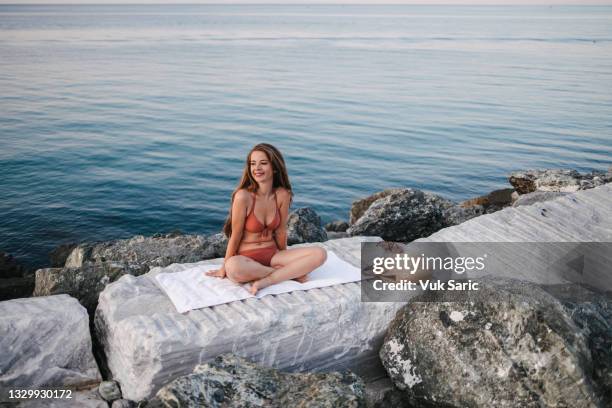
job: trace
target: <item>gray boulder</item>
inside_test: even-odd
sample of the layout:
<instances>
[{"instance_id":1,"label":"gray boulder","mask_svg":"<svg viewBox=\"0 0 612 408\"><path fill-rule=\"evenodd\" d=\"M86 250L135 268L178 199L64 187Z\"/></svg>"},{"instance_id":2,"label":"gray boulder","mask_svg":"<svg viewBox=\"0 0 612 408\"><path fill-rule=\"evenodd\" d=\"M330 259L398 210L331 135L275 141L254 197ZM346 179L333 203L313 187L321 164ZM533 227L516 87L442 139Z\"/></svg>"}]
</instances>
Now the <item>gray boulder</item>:
<instances>
[{"instance_id":1,"label":"gray boulder","mask_svg":"<svg viewBox=\"0 0 612 408\"><path fill-rule=\"evenodd\" d=\"M345 232L349 227L349 223L345 221L341 220L337 220L328 223L324 225L325 230L329 232Z\"/></svg>"},{"instance_id":2,"label":"gray boulder","mask_svg":"<svg viewBox=\"0 0 612 408\"><path fill-rule=\"evenodd\" d=\"M98 388L98 392L103 399L110 402L121 399L122 395L118 383L115 381L104 381L99 384Z\"/></svg>"},{"instance_id":3,"label":"gray boulder","mask_svg":"<svg viewBox=\"0 0 612 408\"><path fill-rule=\"evenodd\" d=\"M448 226L457 224L481 214L481 210L474 208L463 208L450 201L436 195L415 189L407 188L405 189L397 189L372 203L364 213L347 231L349 236L366 235L379 236L385 240L392 241L409 242L419 238L428 236L433 233Z\"/></svg>"},{"instance_id":4,"label":"gray boulder","mask_svg":"<svg viewBox=\"0 0 612 408\"><path fill-rule=\"evenodd\" d=\"M136 263L132 264L123 262L89 262L80 267L47 268L36 271L35 286L33 296L47 296L65 293L75 298L92 314L95 310L100 292L110 283L127 274L138 276L148 271L149 266Z\"/></svg>"},{"instance_id":5,"label":"gray boulder","mask_svg":"<svg viewBox=\"0 0 612 408\"><path fill-rule=\"evenodd\" d=\"M370 408L386 408L390 407L397 408L414 408L407 395L396 387L395 386L388 376L371 382L366 383L366 405Z\"/></svg>"},{"instance_id":6,"label":"gray boulder","mask_svg":"<svg viewBox=\"0 0 612 408\"><path fill-rule=\"evenodd\" d=\"M561 197L571 193L564 192L542 191L535 191L527 194L520 195L512 205L514 207L518 207L526 205L530 205L555 199Z\"/></svg>"},{"instance_id":7,"label":"gray boulder","mask_svg":"<svg viewBox=\"0 0 612 408\"><path fill-rule=\"evenodd\" d=\"M546 291L562 302L571 318L587 339L587 343L590 350L593 362L592 378L597 386L606 406L612 406L612 295L600 293L590 288L580 287L574 284L563 284L543 287Z\"/></svg>"},{"instance_id":8,"label":"gray boulder","mask_svg":"<svg viewBox=\"0 0 612 408\"><path fill-rule=\"evenodd\" d=\"M288 218L287 233L287 237L288 245L299 244L311 242L325 242L328 238L325 230L321 225L321 219L313 209L307 207L305 208L300 208L290 213Z\"/></svg>"},{"instance_id":9,"label":"gray boulder","mask_svg":"<svg viewBox=\"0 0 612 408\"><path fill-rule=\"evenodd\" d=\"M187 263L224 256L227 243L227 239L221 233L208 236L196 235L183 235L179 233L172 233L163 235L159 234L151 237L137 236L126 239L95 243L87 243L81 244L74 248L66 260L65 267L74 268L82 267L86 263L97 262L122 262L134 265L138 264L149 269L153 267L165 266L175 263Z\"/></svg>"},{"instance_id":10,"label":"gray boulder","mask_svg":"<svg viewBox=\"0 0 612 408\"><path fill-rule=\"evenodd\" d=\"M589 376L593 364L586 337L571 319L560 302L537 286L519 281L496 278L489 280L482 280L480 290L462 302L448 302L457 299L448 291L440 291L432 295L429 303L418 302L420 298L408 303L397 315L391 324L380 353L381 360L394 384L416 404L436 404L447 407L489 407L508 406L535 407L547 406L566 407L603 407Z\"/></svg>"},{"instance_id":11,"label":"gray boulder","mask_svg":"<svg viewBox=\"0 0 612 408\"><path fill-rule=\"evenodd\" d=\"M468 207L466 207L448 202L442 206L442 212L444 223L444 228L450 226L458 225L466 221L471 219L488 213L486 208L480 205L476 205Z\"/></svg>"},{"instance_id":12,"label":"gray boulder","mask_svg":"<svg viewBox=\"0 0 612 408\"><path fill-rule=\"evenodd\" d=\"M391 188L380 192L375 193L365 198L353 201L350 212L349 224L351 225L355 223L358 219L362 217L363 215L371 205L372 203L393 193L401 192L404 189L398 188Z\"/></svg>"},{"instance_id":13,"label":"gray boulder","mask_svg":"<svg viewBox=\"0 0 612 408\"><path fill-rule=\"evenodd\" d=\"M364 383L359 377L349 371L322 373L283 373L272 368L262 367L230 354L219 356L209 363L196 366L193 373L176 379L159 390L154 400L150 401L150 406L173 406L240 407L292 407L296 406L317 408L322 407L365 407Z\"/></svg>"},{"instance_id":14,"label":"gray boulder","mask_svg":"<svg viewBox=\"0 0 612 408\"><path fill-rule=\"evenodd\" d=\"M92 346L89 328L88 312L76 300L67 295L44 297L8 300L0 303L0 368L0 396L8 389L31 389L51 387L70 388L93 386L101 381L101 376L91 350Z\"/></svg>"}]
</instances>

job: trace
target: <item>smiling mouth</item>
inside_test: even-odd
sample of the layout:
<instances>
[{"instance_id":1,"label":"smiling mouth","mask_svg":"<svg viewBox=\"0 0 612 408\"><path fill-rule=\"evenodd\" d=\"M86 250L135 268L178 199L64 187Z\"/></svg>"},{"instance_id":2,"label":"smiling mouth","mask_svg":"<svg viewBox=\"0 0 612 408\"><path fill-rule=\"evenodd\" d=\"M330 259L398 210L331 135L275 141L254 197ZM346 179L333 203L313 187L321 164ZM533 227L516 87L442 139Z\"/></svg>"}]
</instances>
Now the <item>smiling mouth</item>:
<instances>
[{"instance_id":1,"label":"smiling mouth","mask_svg":"<svg viewBox=\"0 0 612 408\"><path fill-rule=\"evenodd\" d=\"M262 171L261 173L255 172L254 175L258 177L261 176L265 175L264 174Z\"/></svg>"}]
</instances>

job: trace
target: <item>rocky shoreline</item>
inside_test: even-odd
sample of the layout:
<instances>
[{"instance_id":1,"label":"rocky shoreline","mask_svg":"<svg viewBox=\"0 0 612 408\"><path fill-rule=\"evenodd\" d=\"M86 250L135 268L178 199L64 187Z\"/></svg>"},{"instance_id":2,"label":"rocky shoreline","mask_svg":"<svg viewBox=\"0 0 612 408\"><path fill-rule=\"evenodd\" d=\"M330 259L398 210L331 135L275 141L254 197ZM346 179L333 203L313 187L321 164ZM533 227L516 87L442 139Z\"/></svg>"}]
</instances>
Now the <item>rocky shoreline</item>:
<instances>
[{"instance_id":1,"label":"rocky shoreline","mask_svg":"<svg viewBox=\"0 0 612 408\"><path fill-rule=\"evenodd\" d=\"M104 242L63 245L52 252L49 268L38 269L34 275L23 269L9 254L0 254L0 331L13 334L0 341L1 347L11 347L0 361L0 392L8 388L54 386L80 388L77 406L108 407L159 406L265 406L295 405L300 400L303 406L399 406L412 407L499 406L515 401L521 406L548 406L603 407L612 402L612 301L591 293L592 301L579 302L562 298L562 291L552 295L536 285L506 280L491 282L477 306L410 302L397 312L388 329L380 351L380 361L389 377L366 383L352 372L306 373L287 373L261 366L234 355L223 354L216 359L195 366L192 373L173 378L149 400L132 401L122 398L121 385L111 380L105 348L93 323L101 293L112 283L127 275L139 277L159 268L223 257L227 241L222 235L188 235L178 232ZM309 207L291 212L288 228L289 244L318 243L340 238L375 236L388 241L411 242L483 215L550 201L612 182L612 166L607 172L595 171L583 175L573 170L535 170L515 172L508 177L511 188L501 189L457 204L440 196L410 188L392 188L353 202L348 220L337 220L322 227L320 217ZM502 306L486 299L504 292L510 300ZM447 360L435 355L438 350L452 350L453 358ZM503 371L503 376L493 377L489 373ZM31 400L20 406L39 406ZM43 335L33 326L46 327ZM43 352L41 344L54 344ZM444 330L442 338L435 333ZM47 352L52 357L41 359Z\"/></svg>"}]
</instances>

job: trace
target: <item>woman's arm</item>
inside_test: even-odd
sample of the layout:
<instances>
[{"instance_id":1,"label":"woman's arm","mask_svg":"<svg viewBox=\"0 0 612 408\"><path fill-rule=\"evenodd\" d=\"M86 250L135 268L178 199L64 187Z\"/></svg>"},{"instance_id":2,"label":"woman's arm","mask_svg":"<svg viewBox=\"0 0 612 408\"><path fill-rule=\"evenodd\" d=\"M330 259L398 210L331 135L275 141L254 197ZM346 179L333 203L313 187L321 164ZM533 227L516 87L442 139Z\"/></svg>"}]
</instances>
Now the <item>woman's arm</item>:
<instances>
[{"instance_id":1,"label":"woman's arm","mask_svg":"<svg viewBox=\"0 0 612 408\"><path fill-rule=\"evenodd\" d=\"M287 249L287 224L289 212L290 200L290 194L287 190L283 188L279 188L277 195L280 202L280 208L281 222L278 228L275 232L275 240L279 249L283 250Z\"/></svg>"},{"instance_id":2,"label":"woman's arm","mask_svg":"<svg viewBox=\"0 0 612 408\"><path fill-rule=\"evenodd\" d=\"M237 254L242 237L246 218L246 211L249 201L249 193L243 190L239 190L236 195L232 207L232 219L231 221L232 233L226 250L225 261L231 257Z\"/></svg>"},{"instance_id":3,"label":"woman's arm","mask_svg":"<svg viewBox=\"0 0 612 408\"><path fill-rule=\"evenodd\" d=\"M246 210L248 206L249 200L248 192L241 190L237 192L232 205L232 219L231 221L232 233L228 241L226 252L224 259L224 265L218 270L210 270L206 275L220 277L222 278L226 276L225 265L225 261L237 254L243 234L243 230L246 217Z\"/></svg>"}]
</instances>

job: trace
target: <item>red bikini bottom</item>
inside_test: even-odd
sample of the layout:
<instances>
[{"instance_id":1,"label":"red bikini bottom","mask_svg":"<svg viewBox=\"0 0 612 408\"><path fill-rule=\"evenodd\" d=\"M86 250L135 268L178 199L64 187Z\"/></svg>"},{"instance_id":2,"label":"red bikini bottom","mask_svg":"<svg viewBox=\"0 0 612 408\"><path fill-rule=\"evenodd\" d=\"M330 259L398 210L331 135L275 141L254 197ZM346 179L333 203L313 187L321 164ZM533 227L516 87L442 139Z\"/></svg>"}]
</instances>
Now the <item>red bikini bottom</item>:
<instances>
[{"instance_id":1,"label":"red bikini bottom","mask_svg":"<svg viewBox=\"0 0 612 408\"><path fill-rule=\"evenodd\" d=\"M271 266L270 263L273 256L278 252L278 248L275 246L269 246L269 247L253 249L249 250L244 250L238 253L238 255L242 255L248 257L265 266Z\"/></svg>"}]
</instances>

